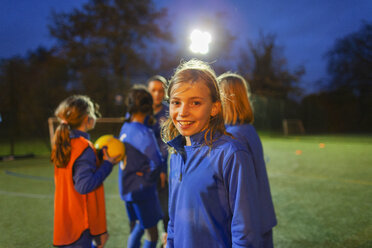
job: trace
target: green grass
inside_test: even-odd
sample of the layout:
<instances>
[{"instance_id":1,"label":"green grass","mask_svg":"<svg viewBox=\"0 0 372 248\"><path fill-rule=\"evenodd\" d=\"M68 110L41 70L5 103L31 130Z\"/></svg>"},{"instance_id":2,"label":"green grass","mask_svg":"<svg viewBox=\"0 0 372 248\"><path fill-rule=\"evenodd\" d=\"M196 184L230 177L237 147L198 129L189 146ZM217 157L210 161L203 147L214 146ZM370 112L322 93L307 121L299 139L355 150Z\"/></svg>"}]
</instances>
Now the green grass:
<instances>
[{"instance_id":1,"label":"green grass","mask_svg":"<svg viewBox=\"0 0 372 248\"><path fill-rule=\"evenodd\" d=\"M262 140L264 145L273 198L279 223L275 230L274 240L277 247L372 247L372 214L371 210L372 204L372 137L310 136L283 138L272 138L264 136ZM325 143L325 148L319 148L319 143ZM300 155L296 155L297 150L303 151Z\"/></svg>"},{"instance_id":2,"label":"green grass","mask_svg":"<svg viewBox=\"0 0 372 248\"><path fill-rule=\"evenodd\" d=\"M0 247L51 247L53 232L53 196L54 192L53 171L53 167L50 163L48 157L38 157L31 159L0 162L0 202L1 208L0 217L1 221L0 226L1 233L0 238ZM110 235L110 240L107 247L125 247L126 239L129 233L128 224L124 205L119 196L117 185L117 170L115 169L105 181L106 202L107 212L108 227Z\"/></svg>"},{"instance_id":3,"label":"green grass","mask_svg":"<svg viewBox=\"0 0 372 248\"><path fill-rule=\"evenodd\" d=\"M273 198L278 220L278 225L274 230L274 241L275 247L287 248L294 247L359 247L372 247L372 137L356 136L309 136L293 137L271 136L263 134L262 137ZM24 147L29 147L27 152L33 152L38 155L34 159L7 161L0 162L0 232L0 247L50 247L52 242L53 224L53 168L47 155L48 151L46 144L34 142L30 145L25 142ZM126 240L129 233L127 219L123 202L119 198L117 186L117 167L105 182L108 227L110 236L107 248L125 247ZM325 148L319 148L319 143L325 143ZM297 150L303 151L300 155L296 155ZM4 150L0 144L0 152Z\"/></svg>"},{"instance_id":4,"label":"green grass","mask_svg":"<svg viewBox=\"0 0 372 248\"><path fill-rule=\"evenodd\" d=\"M31 154L43 156L49 156L50 152L50 145L49 140L45 139L46 140L34 139L29 139L25 140L16 140L14 143L14 155L20 155ZM7 156L11 154L11 148L10 141L3 141L1 142L0 143L0 156Z\"/></svg>"}]
</instances>

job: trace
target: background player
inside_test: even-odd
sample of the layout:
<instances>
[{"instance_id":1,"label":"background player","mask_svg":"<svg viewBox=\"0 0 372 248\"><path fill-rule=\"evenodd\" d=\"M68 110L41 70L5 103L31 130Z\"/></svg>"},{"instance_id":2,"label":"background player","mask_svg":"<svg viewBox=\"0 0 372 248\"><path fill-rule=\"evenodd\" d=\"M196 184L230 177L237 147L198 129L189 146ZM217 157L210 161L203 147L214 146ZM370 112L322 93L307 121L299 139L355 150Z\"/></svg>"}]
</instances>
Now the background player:
<instances>
[{"instance_id":1,"label":"background player","mask_svg":"<svg viewBox=\"0 0 372 248\"><path fill-rule=\"evenodd\" d=\"M273 247L272 229L277 223L272 200L266 168L261 140L252 124L254 120L253 110L249 98L249 87L245 79L241 76L237 74L228 72L223 74L218 77L219 86L223 96L223 113L227 132L231 133L234 137L244 144L251 153L258 184L258 196L260 208L260 218L263 240L263 247Z\"/></svg>"},{"instance_id":2,"label":"background player","mask_svg":"<svg viewBox=\"0 0 372 248\"><path fill-rule=\"evenodd\" d=\"M120 163L119 170L119 190L121 197L125 202L128 217L130 221L131 233L128 239L127 247L130 248L140 247L141 238L145 229L146 237L144 247L156 247L158 236L157 223L163 217L157 192L156 185L162 163L162 159L153 131L145 125L145 118L150 117L149 121L151 122L153 110L152 107L153 103L151 94L144 87L134 86L130 91L126 99L129 117L124 123L120 132L120 140L125 144L126 150L126 159Z\"/></svg>"},{"instance_id":3,"label":"background player","mask_svg":"<svg viewBox=\"0 0 372 248\"><path fill-rule=\"evenodd\" d=\"M162 155L163 162L157 187L159 196L159 198L164 216L163 219L163 224L164 232L162 236L162 240L163 244L166 244L167 233L167 228L169 219L168 210L168 199L169 195L168 182L168 178L167 174L168 170L168 147L163 141L161 137L161 125L165 122L168 117L169 107L164 101L165 91L165 87L167 84L167 80L163 77L159 75L155 75L147 81L147 86L149 91L152 96L153 100L153 106L154 116L156 120L155 124L149 126L154 132L159 147Z\"/></svg>"},{"instance_id":4,"label":"background player","mask_svg":"<svg viewBox=\"0 0 372 248\"><path fill-rule=\"evenodd\" d=\"M103 182L107 176L111 173L113 166L117 161L118 157L109 157L105 149L103 149L103 163L98 160L95 149L89 139L89 135L87 132L95 127L96 118L99 117L98 106L93 103L89 97L81 95L75 95L69 97L60 103L55 112L56 117L61 121L56 130L53 140L51 159L55 167L55 171L54 175L55 183L54 220L54 235L53 242L54 246L73 247L91 247L92 239L97 247L103 247L108 238L106 223L105 201L104 194Z\"/></svg>"}]
</instances>

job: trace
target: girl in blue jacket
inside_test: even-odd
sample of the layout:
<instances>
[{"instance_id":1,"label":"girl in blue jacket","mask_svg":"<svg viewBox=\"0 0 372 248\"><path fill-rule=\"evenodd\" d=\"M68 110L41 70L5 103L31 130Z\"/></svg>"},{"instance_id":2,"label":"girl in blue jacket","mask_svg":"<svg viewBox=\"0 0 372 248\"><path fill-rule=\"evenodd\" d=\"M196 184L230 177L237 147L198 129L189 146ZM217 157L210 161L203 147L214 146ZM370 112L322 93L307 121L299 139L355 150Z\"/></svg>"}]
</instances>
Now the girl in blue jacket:
<instances>
[{"instance_id":1,"label":"girl in blue jacket","mask_svg":"<svg viewBox=\"0 0 372 248\"><path fill-rule=\"evenodd\" d=\"M277 223L273 205L263 152L262 143L255 129L252 124L254 119L253 112L249 99L249 90L248 85L244 78L237 74L228 72L219 76L218 79L219 85L223 96L223 113L227 132L231 133L234 137L245 145L251 153L258 184L258 195L260 210L260 218L263 240L263 247L273 247L272 229Z\"/></svg>"},{"instance_id":2,"label":"girl in blue jacket","mask_svg":"<svg viewBox=\"0 0 372 248\"><path fill-rule=\"evenodd\" d=\"M261 243L257 189L257 183L252 156L243 145L226 135L217 80L214 72L208 64L198 60L191 60L182 64L178 67L167 88L170 106L169 112L170 116L163 126L163 138L172 148L170 163L169 185L170 189L169 206L169 216L167 247L187 248L192 247L260 247Z\"/></svg>"},{"instance_id":3,"label":"girl in blue jacket","mask_svg":"<svg viewBox=\"0 0 372 248\"><path fill-rule=\"evenodd\" d=\"M131 89L128 95L126 101L129 117L124 123L120 132L120 140L125 144L126 150L126 158L119 165L119 190L121 197L125 202L128 216L131 228L131 233L128 239L127 248L133 248L140 247L140 243L144 230L146 233L146 238L144 247L156 247L158 237L157 222L162 219L162 213L160 204L157 193L156 183L159 176L162 161L161 154L156 141L153 131L144 124L145 118L153 113L152 106L153 102L151 94L143 87L136 86Z\"/></svg>"}]
</instances>

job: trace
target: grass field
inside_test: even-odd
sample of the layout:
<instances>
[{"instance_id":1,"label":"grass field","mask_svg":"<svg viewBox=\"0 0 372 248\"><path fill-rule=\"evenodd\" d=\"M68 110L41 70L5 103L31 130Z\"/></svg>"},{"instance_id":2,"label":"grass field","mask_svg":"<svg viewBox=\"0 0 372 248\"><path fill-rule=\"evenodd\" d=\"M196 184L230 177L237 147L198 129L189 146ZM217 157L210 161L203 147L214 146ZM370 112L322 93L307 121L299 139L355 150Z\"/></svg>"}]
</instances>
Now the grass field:
<instances>
[{"instance_id":1,"label":"grass field","mask_svg":"<svg viewBox=\"0 0 372 248\"><path fill-rule=\"evenodd\" d=\"M359 247L372 247L372 136L313 136L287 137L263 135L262 137L272 193L279 225L274 229L274 241L275 247L285 248L296 247ZM36 158L0 162L0 247L12 248L19 247L51 247L53 227L53 168L49 161L47 146L41 143L31 144L26 142L20 147L16 147L16 151L35 152ZM117 186L117 167L105 182L107 215L110 238L107 248L125 247L128 232L128 224L123 203L119 198ZM8 148L3 143L0 147L0 155L8 154Z\"/></svg>"}]
</instances>

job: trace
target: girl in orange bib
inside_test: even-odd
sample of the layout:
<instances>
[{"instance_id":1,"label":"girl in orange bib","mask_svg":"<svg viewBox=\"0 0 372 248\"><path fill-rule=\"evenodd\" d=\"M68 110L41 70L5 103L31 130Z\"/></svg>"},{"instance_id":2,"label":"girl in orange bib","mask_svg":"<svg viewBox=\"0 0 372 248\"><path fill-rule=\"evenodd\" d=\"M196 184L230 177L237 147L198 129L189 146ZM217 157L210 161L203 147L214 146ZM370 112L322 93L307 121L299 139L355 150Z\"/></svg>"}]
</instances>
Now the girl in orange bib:
<instances>
[{"instance_id":1,"label":"girl in orange bib","mask_svg":"<svg viewBox=\"0 0 372 248\"><path fill-rule=\"evenodd\" d=\"M87 132L95 127L96 118L100 116L98 109L98 105L94 104L89 97L81 95L73 95L61 102L55 112L56 117L61 121L57 128L54 136L51 157L55 170L54 174L55 184L54 219L54 230L53 245L59 247L92 247L92 241L94 246L99 247L103 247L108 238L107 230L103 181L112 171L113 165L117 163L118 157L109 157L105 148L103 151L103 158L102 162L99 161L96 151L89 139L89 135Z\"/></svg>"}]
</instances>

